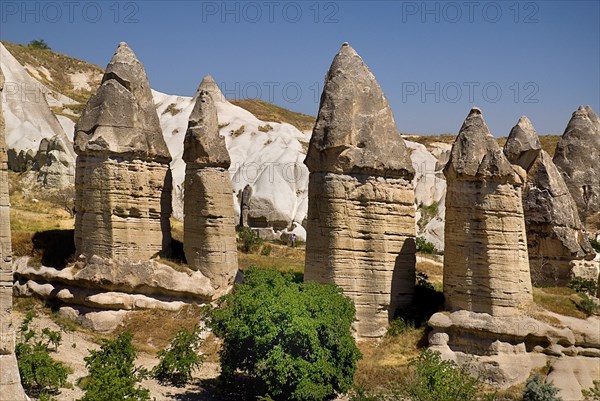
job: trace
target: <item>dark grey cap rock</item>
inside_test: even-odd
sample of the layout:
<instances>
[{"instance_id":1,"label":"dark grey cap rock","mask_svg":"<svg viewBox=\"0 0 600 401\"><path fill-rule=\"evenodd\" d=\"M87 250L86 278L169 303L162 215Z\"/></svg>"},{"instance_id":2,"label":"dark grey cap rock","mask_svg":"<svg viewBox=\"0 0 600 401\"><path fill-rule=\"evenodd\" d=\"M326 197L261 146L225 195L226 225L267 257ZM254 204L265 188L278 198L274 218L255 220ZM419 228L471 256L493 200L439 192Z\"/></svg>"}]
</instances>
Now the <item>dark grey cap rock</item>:
<instances>
[{"instance_id":1,"label":"dark grey cap rock","mask_svg":"<svg viewBox=\"0 0 600 401\"><path fill-rule=\"evenodd\" d=\"M530 120L524 115L511 130L503 151L506 156L511 163L519 166L528 171L540 153L541 149L541 144L538 136Z\"/></svg>"},{"instance_id":2,"label":"dark grey cap rock","mask_svg":"<svg viewBox=\"0 0 600 401\"><path fill-rule=\"evenodd\" d=\"M352 47L345 42L331 64L326 77L318 115L312 135L305 163L311 172L328 172L342 174L356 173L378 175L389 177L401 177L411 180L414 174L409 152L397 129L389 104L371 71Z\"/></svg>"},{"instance_id":3,"label":"dark grey cap rock","mask_svg":"<svg viewBox=\"0 0 600 401\"><path fill-rule=\"evenodd\" d=\"M100 88L89 100L75 128L74 149L78 155L118 155L164 162L169 162L171 157L163 136L148 80L143 66L126 43L121 42L106 69Z\"/></svg>"},{"instance_id":4,"label":"dark grey cap rock","mask_svg":"<svg viewBox=\"0 0 600 401\"><path fill-rule=\"evenodd\" d=\"M210 93L203 89L201 84L198 92L195 96L196 100L188 122L188 126L184 140L184 146L183 159L186 163L190 163L205 167L218 167L229 168L231 161L226 147L225 140L219 133L217 111L214 100Z\"/></svg>"},{"instance_id":5,"label":"dark grey cap rock","mask_svg":"<svg viewBox=\"0 0 600 401\"><path fill-rule=\"evenodd\" d=\"M522 185L523 178L515 171L486 125L480 109L474 106L466 118L454 143L450 154L450 158L443 172L447 179L499 180L514 184Z\"/></svg>"}]
</instances>

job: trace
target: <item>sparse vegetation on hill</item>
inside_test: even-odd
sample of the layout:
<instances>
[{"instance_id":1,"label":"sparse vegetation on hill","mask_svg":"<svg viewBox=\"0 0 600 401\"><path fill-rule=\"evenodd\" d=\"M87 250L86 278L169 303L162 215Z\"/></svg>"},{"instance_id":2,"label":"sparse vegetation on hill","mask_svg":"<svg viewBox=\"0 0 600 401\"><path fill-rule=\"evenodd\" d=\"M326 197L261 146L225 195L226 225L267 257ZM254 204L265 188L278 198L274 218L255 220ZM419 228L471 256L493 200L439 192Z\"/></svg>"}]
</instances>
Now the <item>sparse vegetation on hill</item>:
<instances>
[{"instance_id":1,"label":"sparse vegetation on hill","mask_svg":"<svg viewBox=\"0 0 600 401\"><path fill-rule=\"evenodd\" d=\"M285 122L290 124L302 131L307 130L312 130L315 122L315 117L291 111L258 99L236 99L229 102L244 109L255 115L259 119L264 121L281 122Z\"/></svg>"},{"instance_id":2,"label":"sparse vegetation on hill","mask_svg":"<svg viewBox=\"0 0 600 401\"><path fill-rule=\"evenodd\" d=\"M103 69L96 65L61 54L39 45L23 45L2 41L2 43L13 56L26 68L30 75L52 90L69 97L84 105L89 98L96 90L102 78ZM75 78L77 74L81 79Z\"/></svg>"}]
</instances>

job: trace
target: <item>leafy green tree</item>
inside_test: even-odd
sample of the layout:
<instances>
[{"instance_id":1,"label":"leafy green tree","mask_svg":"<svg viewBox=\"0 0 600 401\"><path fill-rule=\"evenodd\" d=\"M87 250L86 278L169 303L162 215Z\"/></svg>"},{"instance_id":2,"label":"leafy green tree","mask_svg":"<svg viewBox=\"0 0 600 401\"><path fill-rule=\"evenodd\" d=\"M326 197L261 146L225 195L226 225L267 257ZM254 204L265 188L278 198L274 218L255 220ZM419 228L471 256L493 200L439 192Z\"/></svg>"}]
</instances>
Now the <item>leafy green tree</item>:
<instances>
[{"instance_id":1,"label":"leafy green tree","mask_svg":"<svg viewBox=\"0 0 600 401\"><path fill-rule=\"evenodd\" d=\"M47 329L43 329L41 334L29 327L35 315L34 311L30 311L26 316L20 327L20 340L15 347L15 354L17 358L18 367L24 389L31 395L46 399L50 399L50 394L57 394L60 388L66 385L69 371L67 367L61 363L52 359L50 353L49 344L53 343L57 349L60 344L60 333Z\"/></svg>"},{"instance_id":2,"label":"leafy green tree","mask_svg":"<svg viewBox=\"0 0 600 401\"><path fill-rule=\"evenodd\" d=\"M160 360L159 364L152 370L152 375L159 381L163 383L169 383L175 386L182 386L190 382L192 378L192 372L200 367L203 361L203 357L198 352L202 342L199 336L199 329L197 325L193 331L183 327L177 332L167 348L158 352L158 356Z\"/></svg>"},{"instance_id":3,"label":"leafy green tree","mask_svg":"<svg viewBox=\"0 0 600 401\"><path fill-rule=\"evenodd\" d=\"M259 248L263 241L258 235L255 231L247 227L242 227L238 233L238 247L242 252L247 253L251 253L256 252Z\"/></svg>"},{"instance_id":4,"label":"leafy green tree","mask_svg":"<svg viewBox=\"0 0 600 401\"><path fill-rule=\"evenodd\" d=\"M276 400L322 400L350 388L360 353L351 334L351 325L355 316L355 308L351 301L343 295L340 288L330 285L296 282L292 274L284 274L276 271L250 268L245 274L243 283L236 286L235 291L220 299L217 307L209 312L209 324L217 336L223 339L221 358L222 378L225 383L232 383L237 371L256 379L259 392Z\"/></svg>"},{"instance_id":5,"label":"leafy green tree","mask_svg":"<svg viewBox=\"0 0 600 401\"><path fill-rule=\"evenodd\" d=\"M38 40L33 40L29 42L28 47L35 48L35 49L50 50L50 48L48 44L42 39L36 39Z\"/></svg>"},{"instance_id":6,"label":"leafy green tree","mask_svg":"<svg viewBox=\"0 0 600 401\"><path fill-rule=\"evenodd\" d=\"M137 354L131 342L132 337L130 333L124 332L112 341L104 339L100 349L90 351L90 355L84 358L90 375L85 394L79 401L107 401L124 400L139 401L150 400L149 391L138 386L147 373L144 369L136 368L134 364Z\"/></svg>"},{"instance_id":7,"label":"leafy green tree","mask_svg":"<svg viewBox=\"0 0 600 401\"><path fill-rule=\"evenodd\" d=\"M550 383L544 383L542 377L538 374L532 376L527 380L525 389L523 393L523 397L522 401L562 401L562 399L556 395L558 393L558 389L554 385Z\"/></svg>"},{"instance_id":8,"label":"leafy green tree","mask_svg":"<svg viewBox=\"0 0 600 401\"><path fill-rule=\"evenodd\" d=\"M458 366L455 362L447 360L442 360L439 352L434 352L429 350L425 350L416 358L410 362L411 373L406 382L406 387L401 391L412 401L475 401L480 388L480 383L478 379L470 375L467 367L462 366Z\"/></svg>"}]
</instances>

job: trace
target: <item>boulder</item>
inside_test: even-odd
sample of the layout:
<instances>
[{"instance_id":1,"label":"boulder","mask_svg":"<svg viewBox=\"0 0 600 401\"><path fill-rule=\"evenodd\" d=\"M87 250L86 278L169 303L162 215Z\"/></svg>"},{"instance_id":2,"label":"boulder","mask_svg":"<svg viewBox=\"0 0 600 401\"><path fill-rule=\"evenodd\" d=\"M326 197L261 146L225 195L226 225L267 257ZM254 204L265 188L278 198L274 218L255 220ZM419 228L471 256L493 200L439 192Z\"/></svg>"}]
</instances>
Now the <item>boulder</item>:
<instances>
[{"instance_id":1,"label":"boulder","mask_svg":"<svg viewBox=\"0 0 600 401\"><path fill-rule=\"evenodd\" d=\"M171 157L163 137L148 81L143 67L127 44L121 43L107 67L100 88L89 100L75 128L74 147L77 154L76 181L76 202L75 241L78 255L97 256L119 260L146 260L157 255L169 253L171 239L169 218L171 214L171 175L169 167Z\"/></svg>"},{"instance_id":2,"label":"boulder","mask_svg":"<svg viewBox=\"0 0 600 401\"><path fill-rule=\"evenodd\" d=\"M473 108L466 119L453 145L450 158L444 170L447 181L444 270L444 295L447 309L451 311L463 310L488 313L493 316L516 314L533 300L521 192L525 173L521 168L514 169L489 131L478 108Z\"/></svg>"},{"instance_id":3,"label":"boulder","mask_svg":"<svg viewBox=\"0 0 600 401\"><path fill-rule=\"evenodd\" d=\"M380 337L384 334L397 308L411 304L415 280L415 214L413 180L415 174L407 147L397 130L388 102L374 76L360 57L348 44L344 44L334 59L326 78L318 116L310 142L305 162L310 172L308 191L308 207L305 280L337 284L354 303L357 311L355 326L357 337Z\"/></svg>"}]
</instances>

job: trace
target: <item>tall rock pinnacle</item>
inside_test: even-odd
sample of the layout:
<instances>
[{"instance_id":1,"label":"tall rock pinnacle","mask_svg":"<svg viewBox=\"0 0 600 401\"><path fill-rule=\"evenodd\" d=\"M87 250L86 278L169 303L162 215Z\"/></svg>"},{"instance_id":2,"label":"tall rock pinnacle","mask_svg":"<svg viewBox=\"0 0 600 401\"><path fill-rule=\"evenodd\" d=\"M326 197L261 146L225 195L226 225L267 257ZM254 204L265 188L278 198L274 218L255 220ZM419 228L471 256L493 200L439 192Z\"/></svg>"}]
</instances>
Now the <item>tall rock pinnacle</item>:
<instances>
[{"instance_id":1,"label":"tall rock pinnacle","mask_svg":"<svg viewBox=\"0 0 600 401\"><path fill-rule=\"evenodd\" d=\"M414 173L408 149L397 130L389 105L378 83L363 61L349 45L344 44L334 59L326 78L319 112L305 162L310 171L305 274L305 280L338 284L354 303L357 310L355 328L359 337L378 337L385 334L389 320L393 318L397 308L411 304L415 280L415 213L412 180Z\"/></svg>"},{"instance_id":2,"label":"tall rock pinnacle","mask_svg":"<svg viewBox=\"0 0 600 401\"><path fill-rule=\"evenodd\" d=\"M447 180L444 273L444 294L447 308L452 311L462 309L474 312L483 312L498 316L512 314L532 301L532 293L521 192L523 177L514 170L485 124L481 110L473 108L466 119L454 143L449 161L444 171Z\"/></svg>"},{"instance_id":3,"label":"tall rock pinnacle","mask_svg":"<svg viewBox=\"0 0 600 401\"><path fill-rule=\"evenodd\" d=\"M15 333L12 316L13 282L11 237L10 222L10 208L8 180L7 149L5 138L5 125L2 108L4 83L5 78L0 68L0 200L0 371L0 392L3 400L25 401L27 398L22 387L15 352Z\"/></svg>"},{"instance_id":4,"label":"tall rock pinnacle","mask_svg":"<svg viewBox=\"0 0 600 401\"><path fill-rule=\"evenodd\" d=\"M171 157L163 137L148 81L143 67L127 44L121 42L107 67L100 88L89 100L75 128L74 148L77 154L76 179L76 208L75 238L77 253L89 256L95 255L105 258L130 260L146 260L158 254L169 253L171 239L169 218L171 213L171 173L169 167Z\"/></svg>"},{"instance_id":5,"label":"tall rock pinnacle","mask_svg":"<svg viewBox=\"0 0 600 401\"><path fill-rule=\"evenodd\" d=\"M577 206L581 220L591 232L600 232L600 170L599 166L600 154L600 119L589 106L581 106L573 114L557 146L553 160L561 173Z\"/></svg>"},{"instance_id":6,"label":"tall rock pinnacle","mask_svg":"<svg viewBox=\"0 0 600 401\"><path fill-rule=\"evenodd\" d=\"M235 278L238 269L235 224L235 215L232 195L233 191L228 169L230 161L224 138L219 135L217 112L211 93L202 88L209 79L205 78L195 98L195 104L190 116L184 142L183 159L186 163L184 210L184 250L188 264L192 269L199 270L210 279L215 289L221 292L227 291Z\"/></svg>"}]
</instances>

